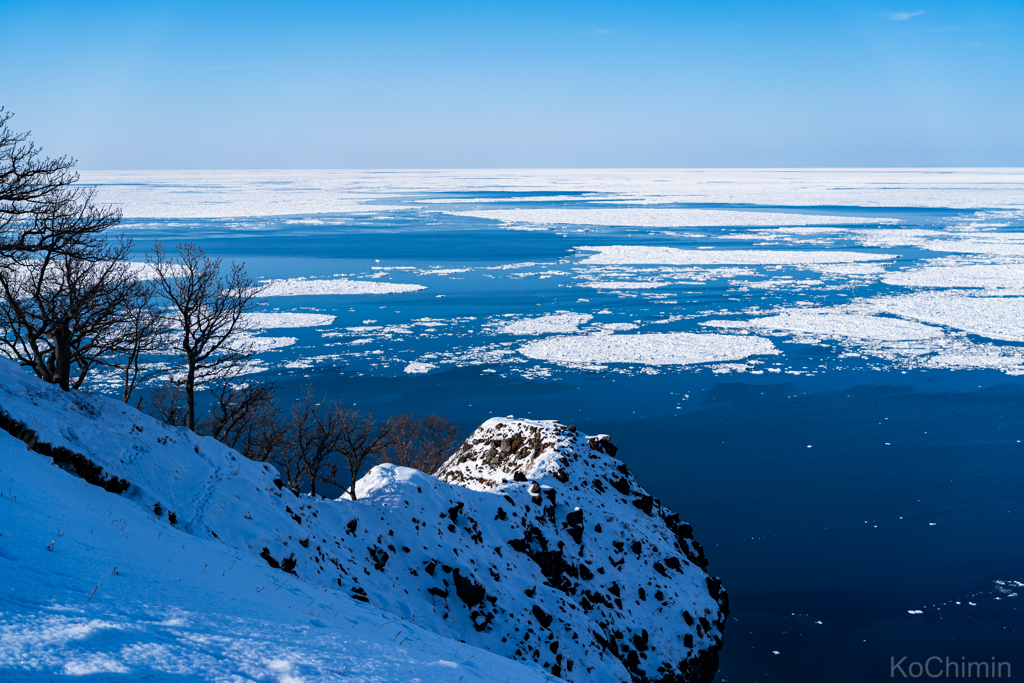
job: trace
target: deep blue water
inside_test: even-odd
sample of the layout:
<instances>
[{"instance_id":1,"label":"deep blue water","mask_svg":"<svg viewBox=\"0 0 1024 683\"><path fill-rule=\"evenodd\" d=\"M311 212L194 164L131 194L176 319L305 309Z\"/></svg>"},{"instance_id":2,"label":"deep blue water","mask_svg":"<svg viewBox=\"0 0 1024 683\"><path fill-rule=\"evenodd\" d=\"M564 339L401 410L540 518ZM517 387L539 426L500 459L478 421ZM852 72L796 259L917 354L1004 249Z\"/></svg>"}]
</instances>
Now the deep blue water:
<instances>
[{"instance_id":1,"label":"deep blue water","mask_svg":"<svg viewBox=\"0 0 1024 683\"><path fill-rule=\"evenodd\" d=\"M611 433L621 457L649 491L692 523L716 574L730 592L732 607L718 681L890 681L890 657L1005 660L1024 672L1024 615L1014 589L997 583L1024 579L1024 379L997 371L912 367L872 356L846 357L839 342L794 343L772 336L783 354L762 359L784 372L714 374L707 366L664 367L645 375L642 363L586 371L538 361L515 362L517 345L531 339L490 334L481 326L503 315L530 317L562 310L601 315L601 322L639 322L641 332L703 331L700 320L739 315L751 306L829 306L905 290L871 279L839 286L743 290L735 281L787 276L798 280L822 275L798 268L750 267L754 274L660 287L661 299L579 287L582 255L570 251L575 246L621 244L749 249L838 249L901 254L885 268L893 271L941 255L912 247L876 249L838 235L827 246L795 243L763 246L757 233L738 228L646 229L569 226L547 231L510 231L478 219L393 212L381 220L336 216L337 225L299 225L275 218L198 221L129 221L128 230L142 248L153 240L195 239L212 255L245 262L250 273L261 278L327 277L339 274L366 280L376 267L415 267L374 281L426 284L426 291L385 295L276 297L268 305L286 311L320 311L338 316L330 327L272 330L271 335L297 337L298 343L265 356L286 402L308 384L383 417L403 412L440 412L470 429L494 414L558 420L591 433ZM808 207L805 212L901 218L910 226L940 226L971 211ZM448 320L470 317L477 319L431 332L371 334L357 347L346 327L408 325L421 318ZM462 361L443 363L427 374L406 374L407 362L455 350ZM464 350L504 343L512 350L505 360L467 362ZM289 360L333 353L336 357L299 370L282 367ZM442 277L419 272L434 266L474 269ZM543 264L501 271L484 267L525 262ZM548 270L564 275L509 277ZM674 315L685 317L665 324L649 324Z\"/></svg>"}]
</instances>

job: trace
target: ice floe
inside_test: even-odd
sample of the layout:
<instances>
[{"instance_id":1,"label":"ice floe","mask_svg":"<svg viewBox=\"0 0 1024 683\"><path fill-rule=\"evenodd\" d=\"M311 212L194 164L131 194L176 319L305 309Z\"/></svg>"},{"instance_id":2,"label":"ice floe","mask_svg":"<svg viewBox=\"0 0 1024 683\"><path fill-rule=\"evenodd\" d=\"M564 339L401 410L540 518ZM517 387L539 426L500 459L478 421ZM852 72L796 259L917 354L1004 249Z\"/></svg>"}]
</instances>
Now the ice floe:
<instances>
[{"instance_id":1,"label":"ice floe","mask_svg":"<svg viewBox=\"0 0 1024 683\"><path fill-rule=\"evenodd\" d=\"M336 315L324 314L289 312L254 312L246 315L246 323L251 328L271 329L290 328L318 327L332 325L335 319Z\"/></svg>"},{"instance_id":2,"label":"ice floe","mask_svg":"<svg viewBox=\"0 0 1024 683\"><path fill-rule=\"evenodd\" d=\"M597 252L581 260L583 264L605 265L644 264L683 265L761 265L765 264L800 265L835 263L849 263L894 260L898 255L844 251L820 250L810 251L784 250L705 250L639 246L615 245L611 246L576 246L578 252Z\"/></svg>"},{"instance_id":3,"label":"ice floe","mask_svg":"<svg viewBox=\"0 0 1024 683\"><path fill-rule=\"evenodd\" d=\"M837 339L907 340L939 338L944 335L943 330L918 323L895 318L837 312L833 310L803 310L799 311L786 311L776 315L744 320L713 320L700 323L706 326L722 328L743 329L769 333L777 331L811 335L822 338Z\"/></svg>"},{"instance_id":4,"label":"ice floe","mask_svg":"<svg viewBox=\"0 0 1024 683\"><path fill-rule=\"evenodd\" d=\"M422 362L411 362L404 367L404 372L410 374L425 374L438 366L434 364Z\"/></svg>"},{"instance_id":5,"label":"ice floe","mask_svg":"<svg viewBox=\"0 0 1024 683\"><path fill-rule=\"evenodd\" d=\"M711 204L758 204L770 206L932 207L968 209L988 208L1017 210L1024 207L1024 173L1019 169L728 169L600 170L401 171L385 174L368 171L82 171L81 183L97 186L99 202L119 205L127 217L164 218L261 216L290 216L379 212L396 208L369 203L391 198L404 199L410 194L458 192L461 199L474 192L515 192L539 202L546 199L537 195L556 186L560 193L589 193L583 199L654 205L681 202ZM834 221L800 214L788 214L819 224ZM517 202L519 197L510 195L506 201Z\"/></svg>"},{"instance_id":6,"label":"ice floe","mask_svg":"<svg viewBox=\"0 0 1024 683\"><path fill-rule=\"evenodd\" d=\"M267 281L260 295L267 297L322 295L390 294L411 292L427 289L421 285L381 282L372 282L341 279L318 279L292 278Z\"/></svg>"},{"instance_id":7,"label":"ice floe","mask_svg":"<svg viewBox=\"0 0 1024 683\"><path fill-rule=\"evenodd\" d=\"M612 363L629 363L649 365L684 365L739 360L755 355L778 354L778 350L769 340L754 336L748 336L677 332L669 333L595 335L549 337L528 343L519 349L519 353L529 358L566 365L583 366Z\"/></svg>"},{"instance_id":8,"label":"ice floe","mask_svg":"<svg viewBox=\"0 0 1024 683\"><path fill-rule=\"evenodd\" d=\"M882 281L888 284L909 287L934 288L980 288L997 290L1002 289L1020 291L1024 290L1024 263L1012 264L977 264L929 265L919 268L891 273L883 277Z\"/></svg>"},{"instance_id":9,"label":"ice floe","mask_svg":"<svg viewBox=\"0 0 1024 683\"><path fill-rule=\"evenodd\" d=\"M951 292L930 292L892 297L880 297L866 301L862 306L867 310L886 313L935 325L942 325L991 339L1019 342L1024 342L1024 297L985 297L967 296Z\"/></svg>"},{"instance_id":10,"label":"ice floe","mask_svg":"<svg viewBox=\"0 0 1024 683\"><path fill-rule=\"evenodd\" d=\"M490 329L497 334L522 335L560 334L569 334L579 332L579 326L588 322L592 319L592 315L579 313L559 312L559 313L530 318L523 318L511 321L504 321L491 325Z\"/></svg>"},{"instance_id":11,"label":"ice floe","mask_svg":"<svg viewBox=\"0 0 1024 683\"><path fill-rule=\"evenodd\" d=\"M240 337L237 344L246 346L251 349L254 353L262 353L273 350L285 348L294 345L298 340L294 337Z\"/></svg>"},{"instance_id":12,"label":"ice floe","mask_svg":"<svg viewBox=\"0 0 1024 683\"><path fill-rule=\"evenodd\" d=\"M664 287L672 284L668 282L648 281L589 281L587 282L582 282L577 286L599 289L654 289Z\"/></svg>"},{"instance_id":13,"label":"ice floe","mask_svg":"<svg viewBox=\"0 0 1024 683\"><path fill-rule=\"evenodd\" d=\"M496 220L505 223L523 223L527 224L625 226L665 228L711 226L747 226L857 224L895 224L900 220L889 218L866 218L860 217L735 210L722 210L644 207L640 208L595 208L573 209L566 208L490 209L470 211L446 211L451 215Z\"/></svg>"}]
</instances>

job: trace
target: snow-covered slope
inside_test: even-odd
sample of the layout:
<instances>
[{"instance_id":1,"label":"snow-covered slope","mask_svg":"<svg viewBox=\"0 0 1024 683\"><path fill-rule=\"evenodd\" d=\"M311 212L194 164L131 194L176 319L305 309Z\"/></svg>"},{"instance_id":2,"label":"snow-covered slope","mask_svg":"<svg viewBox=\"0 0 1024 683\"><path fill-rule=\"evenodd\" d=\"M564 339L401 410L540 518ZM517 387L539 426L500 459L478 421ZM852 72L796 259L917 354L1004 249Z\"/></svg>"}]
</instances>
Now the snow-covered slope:
<instances>
[{"instance_id":1,"label":"snow-covered slope","mask_svg":"<svg viewBox=\"0 0 1024 683\"><path fill-rule=\"evenodd\" d=\"M726 593L704 572L701 548L689 538L689 528L643 492L617 460L608 440L591 439L557 423L505 419L487 421L446 465L439 479L388 464L374 468L359 482L359 501L299 498L282 488L273 467L249 461L217 442L158 422L112 399L61 392L2 360L0 371L0 522L0 668L5 679L50 673L121 672L165 678L179 674L204 679L332 680L343 672L346 680L546 680L552 674L571 681L704 681L713 678L724 619Z\"/></svg>"}]
</instances>

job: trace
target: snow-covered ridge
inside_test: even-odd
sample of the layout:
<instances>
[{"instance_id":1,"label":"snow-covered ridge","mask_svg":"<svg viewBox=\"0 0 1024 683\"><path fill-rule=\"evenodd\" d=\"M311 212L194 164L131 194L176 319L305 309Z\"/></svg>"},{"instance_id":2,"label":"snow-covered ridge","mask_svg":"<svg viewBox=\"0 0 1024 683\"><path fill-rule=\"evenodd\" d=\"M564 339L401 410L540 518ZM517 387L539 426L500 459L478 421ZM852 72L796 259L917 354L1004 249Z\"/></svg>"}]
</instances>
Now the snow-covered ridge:
<instances>
[{"instance_id":1,"label":"snow-covered ridge","mask_svg":"<svg viewBox=\"0 0 1024 683\"><path fill-rule=\"evenodd\" d=\"M0 567L13 592L0 594L0 670L65 674L55 662L70 661L68 638L46 640L40 615L59 619L103 609L123 615L164 605L167 610L210 612L190 623L226 623L224 634L246 631L250 614L263 614L262 633L280 620L286 650L308 640L333 650L292 655L305 669L279 657L238 667L253 676L331 681L348 660L351 680L402 680L401 660L424 680L541 680L553 674L569 681L711 681L715 671L727 609L726 591L702 569L707 564L688 527L646 493L617 459L607 437L588 437L558 423L505 419L485 422L436 477L388 465L375 467L357 484L358 501L298 498L281 486L274 468L248 460L214 440L162 424L113 399L61 392L0 360L0 405L7 425L19 424L22 442L0 432L0 468L6 489L21 491L17 501L1 499ZM101 639L77 659L81 672L168 672L171 664L143 657L182 625L160 625L150 618L132 631L140 650ZM115 494L46 465L46 451L77 454ZM237 648L224 646L221 658L253 658L241 637ZM116 556L116 574L90 575L91 566ZM121 587L121 600L87 596L97 580L108 597ZM229 679L197 665L192 674L211 680ZM46 551L51 536L68 531L56 550ZM189 563L186 583L173 581L183 562ZM301 612L283 609L300 600Z\"/></svg>"}]
</instances>

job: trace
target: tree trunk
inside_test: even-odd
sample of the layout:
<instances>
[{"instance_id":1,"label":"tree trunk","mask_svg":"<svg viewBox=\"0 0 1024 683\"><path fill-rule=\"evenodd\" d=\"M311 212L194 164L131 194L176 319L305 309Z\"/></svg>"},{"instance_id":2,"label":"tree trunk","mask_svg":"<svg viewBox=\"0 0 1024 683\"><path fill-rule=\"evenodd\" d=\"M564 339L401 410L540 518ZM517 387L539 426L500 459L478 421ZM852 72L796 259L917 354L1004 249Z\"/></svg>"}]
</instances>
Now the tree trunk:
<instances>
[{"instance_id":1,"label":"tree trunk","mask_svg":"<svg viewBox=\"0 0 1024 683\"><path fill-rule=\"evenodd\" d=\"M350 469L351 479L351 487L350 492L352 500L355 501L356 499L356 485L358 474L358 469Z\"/></svg>"},{"instance_id":2,"label":"tree trunk","mask_svg":"<svg viewBox=\"0 0 1024 683\"><path fill-rule=\"evenodd\" d=\"M70 391L70 372L71 364L70 333L63 329L54 335L54 373L56 382L63 391Z\"/></svg>"},{"instance_id":3,"label":"tree trunk","mask_svg":"<svg viewBox=\"0 0 1024 683\"><path fill-rule=\"evenodd\" d=\"M195 369L190 365L187 375L185 388L186 390L186 424L187 428L194 431L195 427L195 410L194 397L195 375Z\"/></svg>"},{"instance_id":4,"label":"tree trunk","mask_svg":"<svg viewBox=\"0 0 1024 683\"><path fill-rule=\"evenodd\" d=\"M310 492L311 496L315 497L316 493L315 492L315 488L316 478L312 476L310 476L310 488L311 488Z\"/></svg>"}]
</instances>

